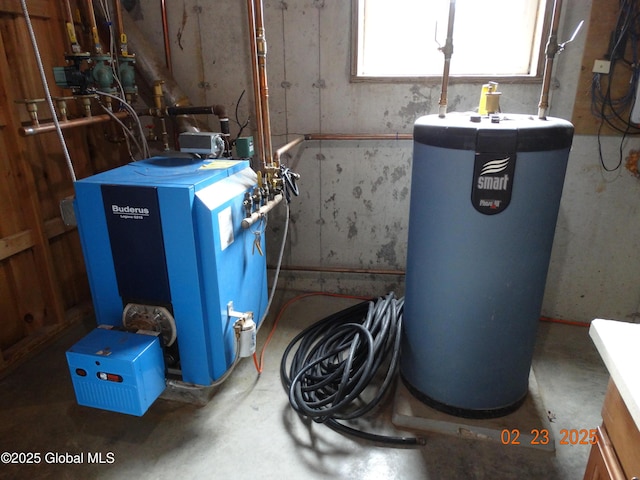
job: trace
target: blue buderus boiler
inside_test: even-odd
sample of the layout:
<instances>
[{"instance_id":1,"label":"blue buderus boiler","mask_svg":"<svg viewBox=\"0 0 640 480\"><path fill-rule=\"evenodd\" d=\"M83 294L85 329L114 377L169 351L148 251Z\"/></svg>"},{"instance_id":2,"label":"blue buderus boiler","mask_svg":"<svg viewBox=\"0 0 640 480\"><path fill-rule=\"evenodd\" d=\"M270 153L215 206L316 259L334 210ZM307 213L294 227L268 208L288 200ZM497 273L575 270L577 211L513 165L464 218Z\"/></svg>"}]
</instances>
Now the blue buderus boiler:
<instances>
[{"instance_id":1,"label":"blue buderus boiler","mask_svg":"<svg viewBox=\"0 0 640 480\"><path fill-rule=\"evenodd\" d=\"M247 213L243 201L256 187L257 177L247 161L221 160L201 160L177 155L173 157L155 157L139 161L77 181L75 208L97 322L101 327L70 349L67 357L78 403L140 416L164 388L164 376L169 369L185 384L207 387L224 375L236 359L238 344L234 328L239 312L250 312L258 325L268 305L264 237L259 233L260 223L244 230L240 224ZM140 392L131 395L136 406L123 401L121 391L146 389L145 385L153 385L152 397L137 402ZM127 335L140 335L152 333L148 341L129 341ZM138 368L153 370L152 379ZM122 333L110 333L109 327Z\"/></svg>"}]
</instances>

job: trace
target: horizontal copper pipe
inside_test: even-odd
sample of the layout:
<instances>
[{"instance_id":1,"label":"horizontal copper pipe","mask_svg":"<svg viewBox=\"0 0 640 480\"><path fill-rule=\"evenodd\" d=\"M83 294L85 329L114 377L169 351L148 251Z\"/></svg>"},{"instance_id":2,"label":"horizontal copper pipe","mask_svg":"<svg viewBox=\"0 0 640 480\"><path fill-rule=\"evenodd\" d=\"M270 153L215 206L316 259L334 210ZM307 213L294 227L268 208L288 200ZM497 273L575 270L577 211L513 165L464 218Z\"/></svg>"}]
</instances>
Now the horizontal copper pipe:
<instances>
[{"instance_id":1,"label":"horizontal copper pipe","mask_svg":"<svg viewBox=\"0 0 640 480\"><path fill-rule=\"evenodd\" d=\"M324 267L310 266L288 265L283 265L279 268L283 271L301 271L327 273L340 273L363 274L387 275L404 276L406 271L400 270L369 269L363 269L347 267ZM272 269L276 268L273 266L268 266L268 268Z\"/></svg>"},{"instance_id":2,"label":"horizontal copper pipe","mask_svg":"<svg viewBox=\"0 0 640 480\"><path fill-rule=\"evenodd\" d=\"M317 133L313 134L306 134L297 138L277 149L273 158L277 161L287 152L292 148L300 144L305 141L318 140L343 140L347 141L360 140L413 140L413 134L402 134L398 133L394 134L324 134Z\"/></svg>"},{"instance_id":3,"label":"horizontal copper pipe","mask_svg":"<svg viewBox=\"0 0 640 480\"><path fill-rule=\"evenodd\" d=\"M313 134L307 134L304 136L305 140L413 140L413 134L402 134L398 133L392 134L336 134L332 133L326 134L315 133Z\"/></svg>"},{"instance_id":4,"label":"horizontal copper pipe","mask_svg":"<svg viewBox=\"0 0 640 480\"><path fill-rule=\"evenodd\" d=\"M71 120L63 121L58 122L62 130L98 123L101 123L112 120L111 114L102 114L89 117L83 117ZM46 124L41 124L22 127L18 130L21 136L31 136L44 133L54 132L57 126L53 123L48 123ZM125 111L113 113L113 115L120 119L124 119L129 115Z\"/></svg>"},{"instance_id":5,"label":"horizontal copper pipe","mask_svg":"<svg viewBox=\"0 0 640 480\"><path fill-rule=\"evenodd\" d=\"M287 152L292 148L300 144L305 141L305 137L299 137L284 145L276 150L274 155L274 159L277 163L278 162L283 154Z\"/></svg>"}]
</instances>

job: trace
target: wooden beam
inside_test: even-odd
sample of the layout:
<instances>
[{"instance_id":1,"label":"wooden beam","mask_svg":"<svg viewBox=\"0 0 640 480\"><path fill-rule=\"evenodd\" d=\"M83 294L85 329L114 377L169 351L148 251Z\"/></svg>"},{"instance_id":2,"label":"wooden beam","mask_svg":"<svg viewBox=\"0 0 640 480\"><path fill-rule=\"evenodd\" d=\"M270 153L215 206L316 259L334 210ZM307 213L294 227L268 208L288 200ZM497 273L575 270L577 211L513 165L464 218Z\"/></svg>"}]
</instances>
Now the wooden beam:
<instances>
[{"instance_id":1,"label":"wooden beam","mask_svg":"<svg viewBox=\"0 0 640 480\"><path fill-rule=\"evenodd\" d=\"M65 312L65 322L70 325L77 323L93 316L94 314L94 310L92 301L87 301L71 308Z\"/></svg>"},{"instance_id":2,"label":"wooden beam","mask_svg":"<svg viewBox=\"0 0 640 480\"><path fill-rule=\"evenodd\" d=\"M26 230L10 236L0 239L0 261L8 258L34 246L33 236L31 230Z\"/></svg>"},{"instance_id":3,"label":"wooden beam","mask_svg":"<svg viewBox=\"0 0 640 480\"><path fill-rule=\"evenodd\" d=\"M71 226L65 225L61 217L56 217L46 221L44 225L44 230L46 235L49 240L76 229L76 226Z\"/></svg>"},{"instance_id":4,"label":"wooden beam","mask_svg":"<svg viewBox=\"0 0 640 480\"><path fill-rule=\"evenodd\" d=\"M85 302L70 309L65 312L65 319L64 323L44 327L8 348L0 352L0 379L7 375L34 354L42 350L54 341L65 331L68 326L82 321L91 317L94 313L93 307L91 302Z\"/></svg>"},{"instance_id":5,"label":"wooden beam","mask_svg":"<svg viewBox=\"0 0 640 480\"><path fill-rule=\"evenodd\" d=\"M33 235L31 230L26 230L0 239L0 261L1 261L35 246ZM46 236L49 241L61 235L76 229L75 226L66 226L60 217L56 217L45 222L44 229Z\"/></svg>"},{"instance_id":6,"label":"wooden beam","mask_svg":"<svg viewBox=\"0 0 640 480\"><path fill-rule=\"evenodd\" d=\"M50 18L52 15L52 11L50 3L50 0L29 0L28 6L29 16L44 18ZM0 0L0 14L22 15L22 9L20 3L15 0Z\"/></svg>"},{"instance_id":7,"label":"wooden beam","mask_svg":"<svg viewBox=\"0 0 640 480\"><path fill-rule=\"evenodd\" d=\"M5 362L9 365L15 364L28 354L34 351L47 342L51 340L54 336L62 331L67 327L64 323L42 327L32 334L28 335L18 342L12 345L4 351L4 356Z\"/></svg>"}]
</instances>

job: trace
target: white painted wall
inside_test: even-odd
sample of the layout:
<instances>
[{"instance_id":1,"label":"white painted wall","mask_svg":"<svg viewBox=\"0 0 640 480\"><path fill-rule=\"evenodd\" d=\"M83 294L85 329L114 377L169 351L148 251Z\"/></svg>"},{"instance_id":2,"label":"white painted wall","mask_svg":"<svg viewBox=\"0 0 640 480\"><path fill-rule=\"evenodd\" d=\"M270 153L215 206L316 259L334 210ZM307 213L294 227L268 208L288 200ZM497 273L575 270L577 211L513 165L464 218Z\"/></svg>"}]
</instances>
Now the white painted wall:
<instances>
[{"instance_id":1,"label":"white painted wall","mask_svg":"<svg viewBox=\"0 0 640 480\"><path fill-rule=\"evenodd\" d=\"M410 133L416 117L436 112L440 85L350 83L351 3L347 0L265 0L270 104L274 144L278 146L304 133ZM393 270L405 268L412 144L406 141L324 142L305 142L286 162L302 175L300 196L291 204L291 233L284 264ZM543 315L582 321L597 317L632 319L640 308L640 235L638 217L640 182L624 170L609 175L600 168L595 136L576 136L569 163L543 307ZM201 1L187 0L167 2L174 77L195 104L225 103L232 117L241 93L247 90L238 109L241 122L253 111L250 73L246 2L235 0ZM375 294L402 289L402 278L386 275L315 274L295 272L284 276L290 286ZM586 36L584 31L556 60L550 115L570 120ZM503 112L536 114L540 85L501 85ZM134 15L140 28L157 47L160 59L164 57L159 2L142 0ZM589 22L590 0L565 0L560 39L567 39L581 18ZM449 111L465 111L477 108L479 85L451 84L449 90ZM282 214L270 218L270 260L275 260ZM620 138L613 137L602 140L606 162L616 163ZM628 140L624 149L638 148L638 140Z\"/></svg>"}]
</instances>

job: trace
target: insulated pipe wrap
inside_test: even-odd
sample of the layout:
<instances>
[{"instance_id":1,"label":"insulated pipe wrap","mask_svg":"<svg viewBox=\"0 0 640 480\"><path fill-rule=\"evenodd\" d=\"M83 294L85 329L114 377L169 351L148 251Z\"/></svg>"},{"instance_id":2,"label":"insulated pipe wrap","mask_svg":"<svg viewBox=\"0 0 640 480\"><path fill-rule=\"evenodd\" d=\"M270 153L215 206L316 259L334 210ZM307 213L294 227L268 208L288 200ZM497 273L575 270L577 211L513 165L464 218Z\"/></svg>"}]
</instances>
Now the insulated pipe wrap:
<instances>
[{"instance_id":1,"label":"insulated pipe wrap","mask_svg":"<svg viewBox=\"0 0 640 480\"><path fill-rule=\"evenodd\" d=\"M153 85L156 81L161 80L164 82L163 89L165 103L172 107L182 107L190 106L191 103L187 96L182 90L163 61L156 56L155 49L140 31L128 12L123 11L123 22L128 38L128 43L130 50L136 54L136 69L148 85ZM196 119L182 116L176 118L179 130L182 132L196 132L202 129Z\"/></svg>"}]
</instances>

